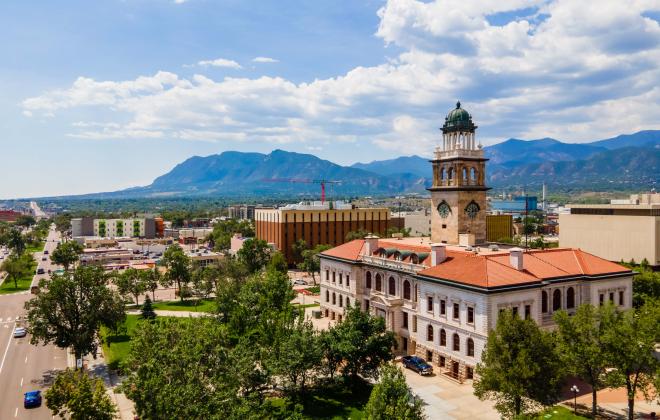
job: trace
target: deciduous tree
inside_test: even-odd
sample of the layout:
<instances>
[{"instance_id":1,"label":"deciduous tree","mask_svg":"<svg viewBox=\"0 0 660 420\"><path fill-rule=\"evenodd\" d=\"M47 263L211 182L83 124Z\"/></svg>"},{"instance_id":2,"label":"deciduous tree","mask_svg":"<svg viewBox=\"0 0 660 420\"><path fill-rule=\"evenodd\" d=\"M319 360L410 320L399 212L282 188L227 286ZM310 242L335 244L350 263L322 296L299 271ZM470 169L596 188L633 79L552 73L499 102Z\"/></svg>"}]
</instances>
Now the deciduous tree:
<instances>
[{"instance_id":1,"label":"deciduous tree","mask_svg":"<svg viewBox=\"0 0 660 420\"><path fill-rule=\"evenodd\" d=\"M421 420L426 418L423 411L423 403L421 399L412 393L406 382L404 374L396 365L386 364L380 368L380 380L373 388L368 402L365 408L365 416L367 420Z\"/></svg>"},{"instance_id":2,"label":"deciduous tree","mask_svg":"<svg viewBox=\"0 0 660 420\"><path fill-rule=\"evenodd\" d=\"M73 420L109 420L114 419L117 412L116 407L106 392L103 380L96 378L90 378L88 372L68 369L57 374L54 383L45 393L46 405L52 412L54 416L59 415L62 419L67 418Z\"/></svg>"},{"instance_id":3,"label":"deciduous tree","mask_svg":"<svg viewBox=\"0 0 660 420\"><path fill-rule=\"evenodd\" d=\"M263 268L268 264L272 250L266 241L254 238L244 241L243 245L237 253L238 260L247 268L250 273L255 273Z\"/></svg>"},{"instance_id":4,"label":"deciduous tree","mask_svg":"<svg viewBox=\"0 0 660 420\"><path fill-rule=\"evenodd\" d=\"M68 242L63 242L58 245L51 255L51 261L64 267L65 271L68 271L70 267L74 265L79 259L80 255L83 251L82 245L75 241L66 241Z\"/></svg>"},{"instance_id":5,"label":"deciduous tree","mask_svg":"<svg viewBox=\"0 0 660 420\"><path fill-rule=\"evenodd\" d=\"M174 244L166 250L163 256L163 262L167 268L167 272L165 275L168 280L175 283L177 287L181 301L184 301L184 293L182 293L182 286L186 286L191 281L191 275L190 260L183 250L178 244Z\"/></svg>"},{"instance_id":6,"label":"deciduous tree","mask_svg":"<svg viewBox=\"0 0 660 420\"><path fill-rule=\"evenodd\" d=\"M313 280L313 284L316 285L315 275L320 272L320 259L318 255L323 252L331 248L331 245L320 244L314 248L303 251L302 256L302 262L298 264L298 268L305 271L312 276Z\"/></svg>"},{"instance_id":7,"label":"deciduous tree","mask_svg":"<svg viewBox=\"0 0 660 420\"><path fill-rule=\"evenodd\" d=\"M128 268L114 277L113 281L119 293L124 296L129 295L133 297L136 305L139 305L139 296L146 291L145 277L140 270L132 268Z\"/></svg>"}]
</instances>

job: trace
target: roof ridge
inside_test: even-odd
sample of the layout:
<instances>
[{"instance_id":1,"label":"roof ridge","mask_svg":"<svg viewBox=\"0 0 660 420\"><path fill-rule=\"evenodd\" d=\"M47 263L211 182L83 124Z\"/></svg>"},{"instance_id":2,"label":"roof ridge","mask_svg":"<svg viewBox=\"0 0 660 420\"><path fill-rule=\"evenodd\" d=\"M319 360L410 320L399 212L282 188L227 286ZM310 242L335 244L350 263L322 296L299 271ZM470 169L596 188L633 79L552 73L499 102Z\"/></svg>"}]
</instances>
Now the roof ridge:
<instances>
[{"instance_id":1,"label":"roof ridge","mask_svg":"<svg viewBox=\"0 0 660 420\"><path fill-rule=\"evenodd\" d=\"M569 272L555 265L548 261L546 261L540 258L535 256L536 259L555 268L556 269L567 274L571 274ZM578 262L578 266L583 270L579 263ZM566 249L562 250L565 251L566 251ZM584 274L584 271L581 273ZM532 255L531 253L528 254Z\"/></svg>"},{"instance_id":2,"label":"roof ridge","mask_svg":"<svg viewBox=\"0 0 660 420\"><path fill-rule=\"evenodd\" d=\"M580 254L579 256L577 251L581 252L581 250L577 249L571 249L572 253L577 262L577 263L581 270L583 275L587 274L585 268L585 264Z\"/></svg>"}]
</instances>

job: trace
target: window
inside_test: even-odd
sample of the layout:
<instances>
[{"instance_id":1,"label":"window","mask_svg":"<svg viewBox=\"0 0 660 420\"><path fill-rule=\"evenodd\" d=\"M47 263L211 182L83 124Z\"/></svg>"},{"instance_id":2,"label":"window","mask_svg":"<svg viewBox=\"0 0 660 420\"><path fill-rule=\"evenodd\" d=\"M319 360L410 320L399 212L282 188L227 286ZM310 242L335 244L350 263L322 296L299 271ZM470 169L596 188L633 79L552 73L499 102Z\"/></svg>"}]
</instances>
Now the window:
<instances>
[{"instance_id":1,"label":"window","mask_svg":"<svg viewBox=\"0 0 660 420\"><path fill-rule=\"evenodd\" d=\"M446 346L446 331L443 329L441 329L440 332L440 345L442 346Z\"/></svg>"},{"instance_id":2,"label":"window","mask_svg":"<svg viewBox=\"0 0 660 420\"><path fill-rule=\"evenodd\" d=\"M326 275L326 281L329 282L330 280L329 270L327 270L325 271Z\"/></svg>"},{"instance_id":3,"label":"window","mask_svg":"<svg viewBox=\"0 0 660 420\"><path fill-rule=\"evenodd\" d=\"M347 287L350 286L350 277L347 273L346 278L346 285Z\"/></svg>"},{"instance_id":4,"label":"window","mask_svg":"<svg viewBox=\"0 0 660 420\"><path fill-rule=\"evenodd\" d=\"M467 323L469 324L473 324L474 322L474 308L472 307L468 307L467 310Z\"/></svg>"},{"instance_id":5,"label":"window","mask_svg":"<svg viewBox=\"0 0 660 420\"><path fill-rule=\"evenodd\" d=\"M614 292L610 292L609 295L609 301L612 303L614 303Z\"/></svg>"},{"instance_id":6,"label":"window","mask_svg":"<svg viewBox=\"0 0 660 420\"><path fill-rule=\"evenodd\" d=\"M433 352L428 350L426 352L426 356L427 362L431 363L433 359Z\"/></svg>"},{"instance_id":7,"label":"window","mask_svg":"<svg viewBox=\"0 0 660 420\"><path fill-rule=\"evenodd\" d=\"M410 296L411 292L410 283L408 280L404 280L403 285L403 298L407 300L410 300Z\"/></svg>"},{"instance_id":8,"label":"window","mask_svg":"<svg viewBox=\"0 0 660 420\"><path fill-rule=\"evenodd\" d=\"M515 317L516 316L518 315L518 307L516 306L515 305L512 309L512 313Z\"/></svg>"},{"instance_id":9,"label":"window","mask_svg":"<svg viewBox=\"0 0 660 420\"><path fill-rule=\"evenodd\" d=\"M458 334L454 332L453 337L453 350L456 351L460 351L460 339Z\"/></svg>"},{"instance_id":10,"label":"window","mask_svg":"<svg viewBox=\"0 0 660 420\"><path fill-rule=\"evenodd\" d=\"M575 292L573 287L569 287L567 290L566 297L567 301L566 302L566 307L567 309L571 309L575 307Z\"/></svg>"},{"instance_id":11,"label":"window","mask_svg":"<svg viewBox=\"0 0 660 420\"><path fill-rule=\"evenodd\" d=\"M440 314L442 315L446 315L446 302L443 298L443 300L440 300Z\"/></svg>"},{"instance_id":12,"label":"window","mask_svg":"<svg viewBox=\"0 0 660 420\"><path fill-rule=\"evenodd\" d=\"M343 307L343 295L339 295L339 307Z\"/></svg>"},{"instance_id":13,"label":"window","mask_svg":"<svg viewBox=\"0 0 660 420\"><path fill-rule=\"evenodd\" d=\"M531 305L525 305L525 319L530 319L531 317Z\"/></svg>"},{"instance_id":14,"label":"window","mask_svg":"<svg viewBox=\"0 0 660 420\"><path fill-rule=\"evenodd\" d=\"M433 310L433 297L429 296L428 298L427 296L427 311L432 312Z\"/></svg>"},{"instance_id":15,"label":"window","mask_svg":"<svg viewBox=\"0 0 660 420\"><path fill-rule=\"evenodd\" d=\"M366 298L364 302L365 304L365 311L368 312L370 308L370 301L367 299Z\"/></svg>"},{"instance_id":16,"label":"window","mask_svg":"<svg viewBox=\"0 0 660 420\"><path fill-rule=\"evenodd\" d=\"M418 289L417 285L414 286L414 290L413 301L417 303Z\"/></svg>"},{"instance_id":17,"label":"window","mask_svg":"<svg viewBox=\"0 0 660 420\"><path fill-rule=\"evenodd\" d=\"M552 305L553 311L556 311L561 309L561 291L557 288L553 293L553 300Z\"/></svg>"},{"instance_id":18,"label":"window","mask_svg":"<svg viewBox=\"0 0 660 420\"><path fill-rule=\"evenodd\" d=\"M332 304L335 305L336 303L336 296L334 292L332 295Z\"/></svg>"},{"instance_id":19,"label":"window","mask_svg":"<svg viewBox=\"0 0 660 420\"><path fill-rule=\"evenodd\" d=\"M376 281L375 279L376 285L376 290L380 292L381 290L382 292L382 282L381 275L379 274L376 275Z\"/></svg>"},{"instance_id":20,"label":"window","mask_svg":"<svg viewBox=\"0 0 660 420\"><path fill-rule=\"evenodd\" d=\"M439 363L440 367L445 367L446 363L446 360L444 356L440 356L439 359Z\"/></svg>"},{"instance_id":21,"label":"window","mask_svg":"<svg viewBox=\"0 0 660 420\"><path fill-rule=\"evenodd\" d=\"M333 270L332 275L332 282L335 283L336 281L336 274Z\"/></svg>"},{"instance_id":22,"label":"window","mask_svg":"<svg viewBox=\"0 0 660 420\"><path fill-rule=\"evenodd\" d=\"M432 342L434 337L433 338L434 330L433 332L433 327L432 325L428 325L427 328L427 341Z\"/></svg>"},{"instance_id":23,"label":"window","mask_svg":"<svg viewBox=\"0 0 660 420\"><path fill-rule=\"evenodd\" d=\"M475 357L474 356L474 342L472 338L468 338L467 341L467 356Z\"/></svg>"},{"instance_id":24,"label":"window","mask_svg":"<svg viewBox=\"0 0 660 420\"><path fill-rule=\"evenodd\" d=\"M402 324L404 329L408 329L408 313L404 312L402 313L403 317L403 324Z\"/></svg>"},{"instance_id":25,"label":"window","mask_svg":"<svg viewBox=\"0 0 660 420\"><path fill-rule=\"evenodd\" d=\"M604 303L604 294L600 294L599 297L599 305L601 305L601 307Z\"/></svg>"},{"instance_id":26,"label":"window","mask_svg":"<svg viewBox=\"0 0 660 420\"><path fill-rule=\"evenodd\" d=\"M350 301L348 297L346 298L346 302L345 302L347 307L350 307Z\"/></svg>"},{"instance_id":27,"label":"window","mask_svg":"<svg viewBox=\"0 0 660 420\"><path fill-rule=\"evenodd\" d=\"M371 284L372 277L370 272L367 272L366 275L366 282L365 286L367 289L371 289L372 285Z\"/></svg>"},{"instance_id":28,"label":"window","mask_svg":"<svg viewBox=\"0 0 660 420\"><path fill-rule=\"evenodd\" d=\"M413 332L417 332L417 316L415 315L413 315L412 320L412 328Z\"/></svg>"},{"instance_id":29,"label":"window","mask_svg":"<svg viewBox=\"0 0 660 420\"><path fill-rule=\"evenodd\" d=\"M343 275L341 272L339 275L339 284L342 285L343 283Z\"/></svg>"},{"instance_id":30,"label":"window","mask_svg":"<svg viewBox=\"0 0 660 420\"><path fill-rule=\"evenodd\" d=\"M624 304L624 291L619 291L619 305L623 306Z\"/></svg>"},{"instance_id":31,"label":"window","mask_svg":"<svg viewBox=\"0 0 660 420\"><path fill-rule=\"evenodd\" d=\"M474 377L474 372L472 367L466 367L466 379L473 379Z\"/></svg>"},{"instance_id":32,"label":"window","mask_svg":"<svg viewBox=\"0 0 660 420\"><path fill-rule=\"evenodd\" d=\"M454 303L453 306L453 318L454 320L458 320L460 317L460 307L458 303Z\"/></svg>"},{"instance_id":33,"label":"window","mask_svg":"<svg viewBox=\"0 0 660 420\"><path fill-rule=\"evenodd\" d=\"M388 294L393 295L397 294L396 293L396 288L395 279L392 277L390 277L388 283Z\"/></svg>"},{"instance_id":34,"label":"window","mask_svg":"<svg viewBox=\"0 0 660 420\"><path fill-rule=\"evenodd\" d=\"M548 296L546 291L542 291L542 311L543 313L547 313L548 311Z\"/></svg>"},{"instance_id":35,"label":"window","mask_svg":"<svg viewBox=\"0 0 660 420\"><path fill-rule=\"evenodd\" d=\"M329 291L326 290L325 297L325 301L328 302L329 302Z\"/></svg>"}]
</instances>

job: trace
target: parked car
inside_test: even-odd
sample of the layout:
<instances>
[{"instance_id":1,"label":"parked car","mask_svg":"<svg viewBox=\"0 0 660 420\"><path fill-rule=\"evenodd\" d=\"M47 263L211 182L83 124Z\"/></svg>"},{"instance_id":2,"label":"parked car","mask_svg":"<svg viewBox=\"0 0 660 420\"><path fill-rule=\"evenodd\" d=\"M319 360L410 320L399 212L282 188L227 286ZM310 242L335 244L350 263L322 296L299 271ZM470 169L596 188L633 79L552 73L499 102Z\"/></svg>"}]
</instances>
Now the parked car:
<instances>
[{"instance_id":1,"label":"parked car","mask_svg":"<svg viewBox=\"0 0 660 420\"><path fill-rule=\"evenodd\" d=\"M44 252L44 255L48 255L49 253L49 251L48 250L44 250L43 254Z\"/></svg>"},{"instance_id":2,"label":"parked car","mask_svg":"<svg viewBox=\"0 0 660 420\"><path fill-rule=\"evenodd\" d=\"M21 338L26 336L27 334L27 332L25 328L23 327L16 327L13 334L14 338Z\"/></svg>"},{"instance_id":3,"label":"parked car","mask_svg":"<svg viewBox=\"0 0 660 420\"><path fill-rule=\"evenodd\" d=\"M43 256L41 260L43 261L47 261L47 257L45 256Z\"/></svg>"},{"instance_id":4,"label":"parked car","mask_svg":"<svg viewBox=\"0 0 660 420\"><path fill-rule=\"evenodd\" d=\"M38 274L45 274L45 272L44 268L40 267L39 267L36 272Z\"/></svg>"},{"instance_id":5,"label":"parked car","mask_svg":"<svg viewBox=\"0 0 660 420\"><path fill-rule=\"evenodd\" d=\"M433 371L432 366L427 363L423 358L416 356L412 356L408 355L402 357L402 362L405 367L414 371L415 371L421 375L430 375Z\"/></svg>"},{"instance_id":6,"label":"parked car","mask_svg":"<svg viewBox=\"0 0 660 420\"><path fill-rule=\"evenodd\" d=\"M295 280L294 280L293 284L296 285L307 285L307 282L301 279L297 279Z\"/></svg>"},{"instance_id":7,"label":"parked car","mask_svg":"<svg viewBox=\"0 0 660 420\"><path fill-rule=\"evenodd\" d=\"M37 407L41 406L42 400L41 392L37 390L38 391L30 391L25 393L24 396L24 408L30 408Z\"/></svg>"}]
</instances>

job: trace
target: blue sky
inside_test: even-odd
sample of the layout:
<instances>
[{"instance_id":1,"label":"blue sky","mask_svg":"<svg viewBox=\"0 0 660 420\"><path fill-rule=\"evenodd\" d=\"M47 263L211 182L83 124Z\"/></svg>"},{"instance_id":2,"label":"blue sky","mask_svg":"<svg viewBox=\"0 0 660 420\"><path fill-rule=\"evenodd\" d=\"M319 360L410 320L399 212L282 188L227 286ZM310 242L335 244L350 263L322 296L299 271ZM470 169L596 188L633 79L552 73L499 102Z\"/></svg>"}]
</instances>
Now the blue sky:
<instances>
[{"instance_id":1,"label":"blue sky","mask_svg":"<svg viewBox=\"0 0 660 420\"><path fill-rule=\"evenodd\" d=\"M429 155L439 140L437 128L458 98L480 126L478 136L485 145L513 137L530 139L551 136L565 141L580 142L660 127L660 7L657 1L598 1L591 5L569 0L503 0L496 2L457 0L274 1L148 0L85 1L0 1L0 56L0 146L3 169L0 198L103 192L148 183L187 157L231 150L268 152L276 148L309 153L343 164L414 154Z\"/></svg>"}]
</instances>

